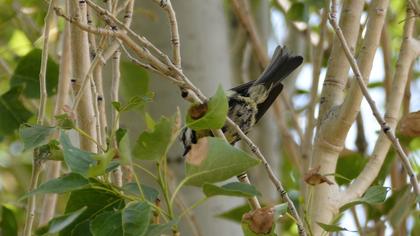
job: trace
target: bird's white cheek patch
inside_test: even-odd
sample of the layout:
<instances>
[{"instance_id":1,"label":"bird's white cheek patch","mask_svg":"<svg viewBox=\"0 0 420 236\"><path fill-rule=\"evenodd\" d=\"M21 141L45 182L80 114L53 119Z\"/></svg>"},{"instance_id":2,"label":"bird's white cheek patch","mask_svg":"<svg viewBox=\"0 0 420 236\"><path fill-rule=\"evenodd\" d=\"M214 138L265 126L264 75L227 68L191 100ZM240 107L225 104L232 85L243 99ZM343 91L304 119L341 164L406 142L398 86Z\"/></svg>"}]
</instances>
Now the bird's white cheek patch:
<instances>
[{"instance_id":1,"label":"bird's white cheek patch","mask_svg":"<svg viewBox=\"0 0 420 236\"><path fill-rule=\"evenodd\" d=\"M198 144L193 144L191 145L191 149L188 153L186 157L186 162L191 165L199 166L207 157L208 149L209 149L208 138L206 137L204 138L200 138L197 143Z\"/></svg>"}]
</instances>

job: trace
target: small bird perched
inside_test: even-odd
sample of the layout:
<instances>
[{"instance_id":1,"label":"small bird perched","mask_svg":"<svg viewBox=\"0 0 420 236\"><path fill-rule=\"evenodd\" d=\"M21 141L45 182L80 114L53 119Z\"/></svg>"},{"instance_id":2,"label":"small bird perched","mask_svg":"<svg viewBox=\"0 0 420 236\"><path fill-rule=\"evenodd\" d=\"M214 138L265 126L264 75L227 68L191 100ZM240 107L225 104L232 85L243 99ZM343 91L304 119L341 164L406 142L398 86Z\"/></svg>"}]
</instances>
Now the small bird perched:
<instances>
[{"instance_id":1,"label":"small bird perched","mask_svg":"<svg viewBox=\"0 0 420 236\"><path fill-rule=\"evenodd\" d=\"M289 54L286 48L278 46L275 51L271 61L257 80L254 80L230 89L228 93L228 102L229 108L228 113L228 117L238 125L244 133L249 132L252 127L259 121L281 92L283 87L282 81L293 71L302 64L303 60L301 56ZM185 128L182 132L181 140L184 146L184 155L188 154L192 144L196 144L199 138L212 135L211 130L193 130L189 128ZM225 125L222 130L230 144L234 144L241 139L232 127Z\"/></svg>"}]
</instances>

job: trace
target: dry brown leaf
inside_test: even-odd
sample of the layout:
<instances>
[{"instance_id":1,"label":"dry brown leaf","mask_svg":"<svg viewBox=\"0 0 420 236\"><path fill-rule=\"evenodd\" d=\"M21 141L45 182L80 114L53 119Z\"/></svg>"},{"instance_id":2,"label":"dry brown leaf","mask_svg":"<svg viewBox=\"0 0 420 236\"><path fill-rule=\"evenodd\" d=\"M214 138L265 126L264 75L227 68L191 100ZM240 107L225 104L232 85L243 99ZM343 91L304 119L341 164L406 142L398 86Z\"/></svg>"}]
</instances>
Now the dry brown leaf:
<instances>
[{"instance_id":1,"label":"dry brown leaf","mask_svg":"<svg viewBox=\"0 0 420 236\"><path fill-rule=\"evenodd\" d=\"M198 144L193 144L191 145L191 149L187 154L186 158L186 162L189 164L198 166L207 158L208 148L208 138L206 137L204 138L200 138L197 143Z\"/></svg>"},{"instance_id":2,"label":"dry brown leaf","mask_svg":"<svg viewBox=\"0 0 420 236\"><path fill-rule=\"evenodd\" d=\"M274 224L274 209L271 207L263 207L265 208L260 208L244 214L242 218L244 222L245 221L249 222L249 226L252 231L258 234L266 234L270 232Z\"/></svg>"},{"instance_id":3,"label":"dry brown leaf","mask_svg":"<svg viewBox=\"0 0 420 236\"><path fill-rule=\"evenodd\" d=\"M418 112L413 112L408 114L401 119L398 126L398 133L399 133L405 136L412 137L416 137L420 136L420 111L416 111Z\"/></svg>"},{"instance_id":4,"label":"dry brown leaf","mask_svg":"<svg viewBox=\"0 0 420 236\"><path fill-rule=\"evenodd\" d=\"M193 120L196 120L204 116L208 110L208 104L206 103L202 103L204 104L199 104L191 106L188 112L188 113Z\"/></svg>"},{"instance_id":5,"label":"dry brown leaf","mask_svg":"<svg viewBox=\"0 0 420 236\"><path fill-rule=\"evenodd\" d=\"M331 185L335 184L329 180L326 176L322 175L319 173L320 167L319 165L318 167L310 169L304 176L304 180L307 184L312 185L316 185L324 183L326 183L330 185Z\"/></svg>"}]
</instances>

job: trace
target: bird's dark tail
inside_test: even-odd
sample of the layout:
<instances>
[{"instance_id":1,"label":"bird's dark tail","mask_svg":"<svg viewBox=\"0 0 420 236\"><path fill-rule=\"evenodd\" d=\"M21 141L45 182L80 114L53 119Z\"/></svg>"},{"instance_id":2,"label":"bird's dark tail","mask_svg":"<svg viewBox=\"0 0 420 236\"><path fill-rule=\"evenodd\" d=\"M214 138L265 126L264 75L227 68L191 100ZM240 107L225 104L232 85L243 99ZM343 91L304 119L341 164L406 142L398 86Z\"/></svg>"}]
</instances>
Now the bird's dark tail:
<instances>
[{"instance_id":1,"label":"bird's dark tail","mask_svg":"<svg viewBox=\"0 0 420 236\"><path fill-rule=\"evenodd\" d=\"M257 84L264 84L268 88L283 80L292 72L299 66L303 63L303 59L301 56L289 54L286 48L278 46L275 51L272 58L270 63L265 69L261 75L254 83Z\"/></svg>"},{"instance_id":2,"label":"bird's dark tail","mask_svg":"<svg viewBox=\"0 0 420 236\"><path fill-rule=\"evenodd\" d=\"M268 89L270 89L269 94L264 102L257 104L258 112L256 115L256 122L262 117L278 96L282 90L283 86L281 82L292 72L299 66L303 63L303 59L301 56L289 54L286 48L278 46L275 51L273 55L272 59L270 63L266 68L261 75L257 80L251 81L233 88L231 90L236 92L244 96L249 96L248 92L250 87L260 84L264 85Z\"/></svg>"},{"instance_id":3,"label":"bird's dark tail","mask_svg":"<svg viewBox=\"0 0 420 236\"><path fill-rule=\"evenodd\" d=\"M271 61L262 74L259 79L257 79L253 84L263 84L266 88L270 90L269 94L266 100L262 103L258 104L258 112L255 117L257 122L262 117L278 96L282 90L283 86L281 82L303 62L303 57L289 54L285 47L278 46L276 49Z\"/></svg>"}]
</instances>

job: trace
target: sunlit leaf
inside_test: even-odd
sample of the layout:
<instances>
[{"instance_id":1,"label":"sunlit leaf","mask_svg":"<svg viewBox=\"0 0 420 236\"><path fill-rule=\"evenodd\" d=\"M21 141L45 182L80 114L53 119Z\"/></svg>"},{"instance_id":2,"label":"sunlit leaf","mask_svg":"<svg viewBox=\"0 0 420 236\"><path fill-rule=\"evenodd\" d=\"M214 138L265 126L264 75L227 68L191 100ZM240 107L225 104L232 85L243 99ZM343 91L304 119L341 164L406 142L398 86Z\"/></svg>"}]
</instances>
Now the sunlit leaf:
<instances>
[{"instance_id":1,"label":"sunlit leaf","mask_svg":"<svg viewBox=\"0 0 420 236\"><path fill-rule=\"evenodd\" d=\"M195 130L208 129L218 129L223 127L225 123L226 117L228 110L228 103L226 95L222 87L220 85L215 94L207 103L199 105L192 105L189 110L186 119L186 123L188 127Z\"/></svg>"},{"instance_id":2,"label":"sunlit leaf","mask_svg":"<svg viewBox=\"0 0 420 236\"><path fill-rule=\"evenodd\" d=\"M32 44L30 40L26 37L25 33L13 27L14 29L13 34L12 34L10 39L8 45L14 52L15 53L20 56L23 56L30 52L32 48ZM9 10L13 11L13 8Z\"/></svg>"}]
</instances>

